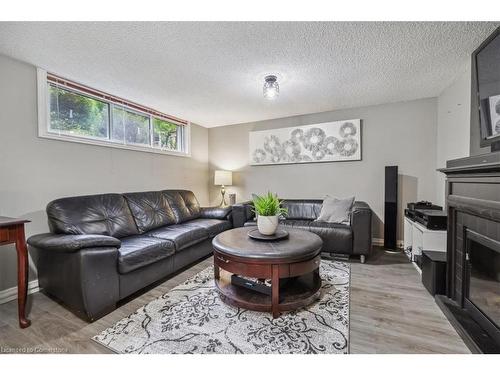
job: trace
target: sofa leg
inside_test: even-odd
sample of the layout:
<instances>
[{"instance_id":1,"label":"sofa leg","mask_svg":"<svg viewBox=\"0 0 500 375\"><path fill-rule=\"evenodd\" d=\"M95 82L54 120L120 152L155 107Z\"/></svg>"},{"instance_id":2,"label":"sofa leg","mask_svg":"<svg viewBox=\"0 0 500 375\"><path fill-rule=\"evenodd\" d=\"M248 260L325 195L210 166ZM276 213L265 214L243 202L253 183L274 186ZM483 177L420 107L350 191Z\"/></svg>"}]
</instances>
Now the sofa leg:
<instances>
[{"instance_id":1,"label":"sofa leg","mask_svg":"<svg viewBox=\"0 0 500 375\"><path fill-rule=\"evenodd\" d=\"M366 260L366 256L364 255L360 255L360 260L362 264L364 264Z\"/></svg>"}]
</instances>

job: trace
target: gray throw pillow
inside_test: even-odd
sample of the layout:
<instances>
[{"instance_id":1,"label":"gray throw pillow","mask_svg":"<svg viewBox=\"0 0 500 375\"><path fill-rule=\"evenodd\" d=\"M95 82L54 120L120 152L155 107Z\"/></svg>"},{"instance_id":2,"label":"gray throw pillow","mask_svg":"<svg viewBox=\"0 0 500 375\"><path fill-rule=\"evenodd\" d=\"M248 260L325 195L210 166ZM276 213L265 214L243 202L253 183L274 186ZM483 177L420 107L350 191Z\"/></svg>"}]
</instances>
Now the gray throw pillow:
<instances>
[{"instance_id":1,"label":"gray throw pillow","mask_svg":"<svg viewBox=\"0 0 500 375\"><path fill-rule=\"evenodd\" d=\"M332 223L349 223L350 219L350 214L354 203L355 197L351 197L343 199L339 199L328 196L326 196L323 201L323 202L320 214L316 221L320 221Z\"/></svg>"}]
</instances>

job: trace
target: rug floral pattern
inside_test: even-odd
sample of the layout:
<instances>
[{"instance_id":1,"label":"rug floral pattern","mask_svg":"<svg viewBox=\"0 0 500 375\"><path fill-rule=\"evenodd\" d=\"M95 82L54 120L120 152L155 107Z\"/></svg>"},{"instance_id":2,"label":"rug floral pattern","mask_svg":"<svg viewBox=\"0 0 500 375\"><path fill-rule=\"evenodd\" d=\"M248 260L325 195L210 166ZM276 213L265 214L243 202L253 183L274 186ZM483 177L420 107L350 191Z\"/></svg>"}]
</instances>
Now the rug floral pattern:
<instances>
[{"instance_id":1,"label":"rug floral pattern","mask_svg":"<svg viewBox=\"0 0 500 375\"><path fill-rule=\"evenodd\" d=\"M332 354L349 352L349 304L350 268L347 263L323 259L320 272L323 281L319 300L306 308L293 312L286 313L275 319L268 313L256 312L233 307L222 302L214 285L213 268L209 267L167 293L146 305L93 338L97 342L118 353L223 353L227 354L260 353L325 353Z\"/></svg>"}]
</instances>

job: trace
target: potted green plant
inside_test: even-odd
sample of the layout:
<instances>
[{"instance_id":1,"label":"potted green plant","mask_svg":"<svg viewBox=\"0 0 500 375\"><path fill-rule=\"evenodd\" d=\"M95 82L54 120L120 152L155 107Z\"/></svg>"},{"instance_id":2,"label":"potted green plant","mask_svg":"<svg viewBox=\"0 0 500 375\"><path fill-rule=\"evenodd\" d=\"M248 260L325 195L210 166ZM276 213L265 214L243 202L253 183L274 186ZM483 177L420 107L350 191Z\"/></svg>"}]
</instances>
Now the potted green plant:
<instances>
[{"instance_id":1,"label":"potted green plant","mask_svg":"<svg viewBox=\"0 0 500 375\"><path fill-rule=\"evenodd\" d=\"M280 216L287 215L288 211L287 209L281 207L282 201L274 194L270 192L262 196L253 195L253 209L257 218L257 224L259 232L264 235L272 235L276 232L278 225Z\"/></svg>"}]
</instances>

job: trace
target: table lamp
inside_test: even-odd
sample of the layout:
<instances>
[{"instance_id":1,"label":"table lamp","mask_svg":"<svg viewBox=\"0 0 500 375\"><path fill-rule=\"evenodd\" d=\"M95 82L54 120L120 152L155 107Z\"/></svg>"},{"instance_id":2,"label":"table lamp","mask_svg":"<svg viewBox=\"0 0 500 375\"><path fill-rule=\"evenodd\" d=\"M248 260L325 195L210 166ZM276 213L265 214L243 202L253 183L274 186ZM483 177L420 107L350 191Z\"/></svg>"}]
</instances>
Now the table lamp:
<instances>
[{"instance_id":1,"label":"table lamp","mask_svg":"<svg viewBox=\"0 0 500 375\"><path fill-rule=\"evenodd\" d=\"M221 187L221 193L222 197L221 202L219 206L222 207L228 206L227 205L225 198L225 186L229 186L232 185L232 172L230 171L218 170L215 171L214 181L214 185L220 185Z\"/></svg>"}]
</instances>

